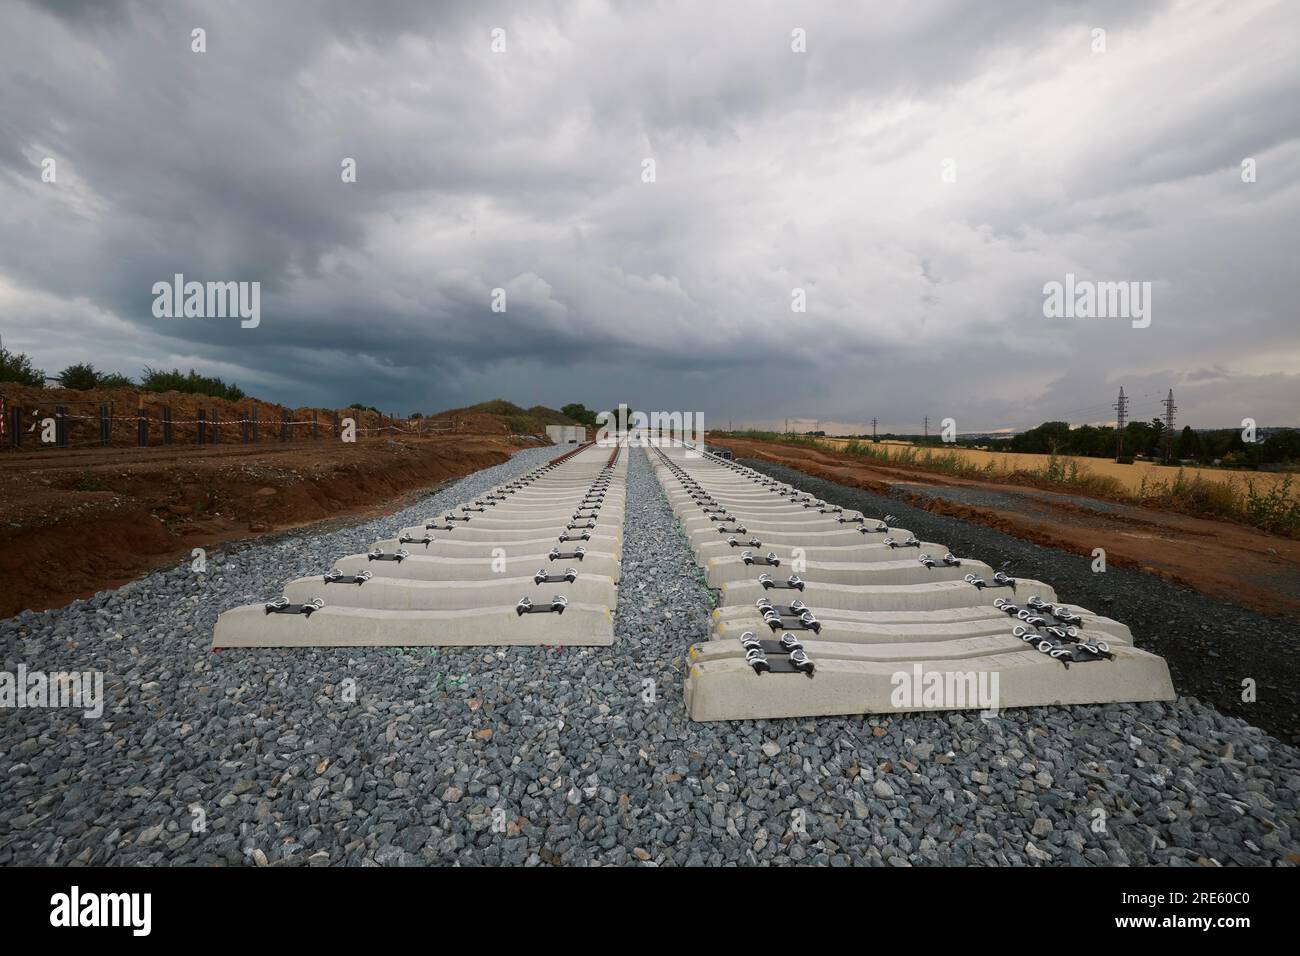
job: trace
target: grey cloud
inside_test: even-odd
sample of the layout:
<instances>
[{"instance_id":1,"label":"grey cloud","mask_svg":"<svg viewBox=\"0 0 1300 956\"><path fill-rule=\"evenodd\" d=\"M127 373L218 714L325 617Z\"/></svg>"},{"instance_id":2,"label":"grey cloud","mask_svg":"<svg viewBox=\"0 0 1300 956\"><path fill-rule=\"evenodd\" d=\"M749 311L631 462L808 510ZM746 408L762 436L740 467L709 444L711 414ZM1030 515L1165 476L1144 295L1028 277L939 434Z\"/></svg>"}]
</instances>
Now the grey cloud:
<instances>
[{"instance_id":1,"label":"grey cloud","mask_svg":"<svg viewBox=\"0 0 1300 956\"><path fill-rule=\"evenodd\" d=\"M1118 380L1187 388L1186 414L1221 418L1223 390L1278 412L1296 405L1297 381L1275 367L1297 349L1290 239L1297 210L1297 78L1277 65L1295 52L1296 12L1263 0L1189 21L1171 5L955 2L864 11L839 5L490 3L34 4L15 6L0 46L0 301L7 328L47 367L73 360L78 340L102 363L190 361L232 370L249 389L284 402L367 400L402 409L458 405L502 394L517 400L698 408L717 418L915 419L959 407L973 429L1026 424L1107 402ZM1159 311L1151 329L1043 320L1041 284L1065 273L1157 282ZM188 278L260 280L264 322L252 333L227 320L153 319L151 286L179 271ZM1259 182L1246 188L1235 175L1242 154L1265 158ZM1109 60L1088 59L1091 26L1109 30ZM125 324L87 327L82 300ZM60 184L39 183L39 157L58 158ZM489 30L507 28L510 53L488 53ZM790 29L807 29L809 53L789 53ZM207 29L209 53L189 52L191 27ZM791 287L808 289L809 313L790 312ZM939 161L956 156L958 183L940 183ZM340 183L342 157L357 158L359 182ZM1091 90L1107 91L1082 115L1070 104ZM1223 368L1211 385L1176 369ZM658 182L640 183L640 161L656 158ZM497 286L510 297L505 315L487 308ZM1096 86L1080 89L1067 79L1087 65Z\"/></svg>"}]
</instances>

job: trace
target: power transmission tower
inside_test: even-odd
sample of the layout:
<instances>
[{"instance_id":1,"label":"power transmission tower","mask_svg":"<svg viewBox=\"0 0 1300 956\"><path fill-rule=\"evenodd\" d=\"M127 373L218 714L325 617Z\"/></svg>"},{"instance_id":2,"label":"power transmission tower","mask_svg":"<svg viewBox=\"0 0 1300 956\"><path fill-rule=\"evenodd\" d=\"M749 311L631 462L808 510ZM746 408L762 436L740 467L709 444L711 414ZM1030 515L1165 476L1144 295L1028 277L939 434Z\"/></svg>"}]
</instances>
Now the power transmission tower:
<instances>
[{"instance_id":1,"label":"power transmission tower","mask_svg":"<svg viewBox=\"0 0 1300 956\"><path fill-rule=\"evenodd\" d=\"M929 415L925 416L923 425L924 431L924 438L928 443L928 416Z\"/></svg>"},{"instance_id":2,"label":"power transmission tower","mask_svg":"<svg viewBox=\"0 0 1300 956\"><path fill-rule=\"evenodd\" d=\"M1170 388L1167 398L1164 402L1165 408L1165 458L1166 462L1172 461L1173 452L1173 430L1177 408L1174 402L1172 390Z\"/></svg>"},{"instance_id":3,"label":"power transmission tower","mask_svg":"<svg viewBox=\"0 0 1300 956\"><path fill-rule=\"evenodd\" d=\"M785 420L784 434L789 434L789 420L787 417Z\"/></svg>"},{"instance_id":4,"label":"power transmission tower","mask_svg":"<svg viewBox=\"0 0 1300 956\"><path fill-rule=\"evenodd\" d=\"M1117 460L1123 456L1123 436L1128 417L1128 406L1129 400L1125 395L1121 385L1117 402L1112 406L1117 412L1117 437L1116 456Z\"/></svg>"},{"instance_id":5,"label":"power transmission tower","mask_svg":"<svg viewBox=\"0 0 1300 956\"><path fill-rule=\"evenodd\" d=\"M877 440L877 418L873 417L871 421L873 429L873 442Z\"/></svg>"}]
</instances>

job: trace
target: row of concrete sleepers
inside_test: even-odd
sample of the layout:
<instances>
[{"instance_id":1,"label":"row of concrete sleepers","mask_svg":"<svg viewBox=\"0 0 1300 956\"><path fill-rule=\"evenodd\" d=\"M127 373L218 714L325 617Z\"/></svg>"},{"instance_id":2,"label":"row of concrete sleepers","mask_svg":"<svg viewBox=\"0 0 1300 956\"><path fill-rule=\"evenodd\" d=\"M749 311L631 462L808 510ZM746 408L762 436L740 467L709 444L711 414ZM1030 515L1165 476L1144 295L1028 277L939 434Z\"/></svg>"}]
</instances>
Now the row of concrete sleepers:
<instances>
[{"instance_id":1,"label":"row of concrete sleepers","mask_svg":"<svg viewBox=\"0 0 1300 956\"><path fill-rule=\"evenodd\" d=\"M281 595L264 603L234 608L218 616L213 647L529 645L610 645L613 641L613 619L621 561L627 461L621 450L590 443L569 452L474 499L428 516L422 524L397 529L393 537L373 542L370 552L340 557L329 571L288 582Z\"/></svg>"},{"instance_id":2,"label":"row of concrete sleepers","mask_svg":"<svg viewBox=\"0 0 1300 956\"><path fill-rule=\"evenodd\" d=\"M652 449L654 467L708 583L719 595L708 641L691 647L685 691L688 714L698 720L789 717L910 711L1173 699L1174 693L1165 660L1135 647L1127 626L1060 600L1049 584L996 571L980 561L952 555L942 543L919 540L890 516L875 518L846 511L753 470L685 445Z\"/></svg>"}]
</instances>

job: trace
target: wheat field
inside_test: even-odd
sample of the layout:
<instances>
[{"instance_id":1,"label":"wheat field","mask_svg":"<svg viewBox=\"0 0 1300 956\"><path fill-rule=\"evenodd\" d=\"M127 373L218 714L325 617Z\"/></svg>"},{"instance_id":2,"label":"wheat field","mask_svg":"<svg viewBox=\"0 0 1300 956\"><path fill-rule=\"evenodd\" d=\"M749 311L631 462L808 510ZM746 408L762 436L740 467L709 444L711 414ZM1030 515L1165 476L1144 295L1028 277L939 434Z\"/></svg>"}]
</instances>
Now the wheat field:
<instances>
[{"instance_id":1,"label":"wheat field","mask_svg":"<svg viewBox=\"0 0 1300 956\"><path fill-rule=\"evenodd\" d=\"M991 468L991 475L1008 475L1017 471L1041 473L1050 466L1051 456L1046 454L994 452L947 446L918 446L908 442L890 440L880 442L876 447L887 451L892 460L908 454L904 449L916 448L914 463L924 464L927 451L935 457L957 456L981 469ZM1058 461L1065 469L1077 463L1080 473L1115 478L1131 493L1140 492L1145 477L1147 487L1172 480L1180 468L1140 460L1126 465L1107 459L1078 456L1058 456ZM1243 485L1249 478L1261 492L1270 489L1286 478L1285 473L1232 470L1182 466L1185 478ZM853 439L819 438L817 442L829 448L842 451ZM1293 485L1292 494L1300 494L1300 489Z\"/></svg>"}]
</instances>

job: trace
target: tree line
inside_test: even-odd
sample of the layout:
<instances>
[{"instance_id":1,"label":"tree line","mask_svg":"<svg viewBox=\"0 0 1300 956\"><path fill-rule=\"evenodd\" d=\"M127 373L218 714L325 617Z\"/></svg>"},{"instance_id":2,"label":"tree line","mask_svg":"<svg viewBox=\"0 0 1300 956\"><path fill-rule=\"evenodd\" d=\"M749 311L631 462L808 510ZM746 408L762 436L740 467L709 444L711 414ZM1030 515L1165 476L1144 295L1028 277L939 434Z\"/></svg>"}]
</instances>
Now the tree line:
<instances>
[{"instance_id":1,"label":"tree line","mask_svg":"<svg viewBox=\"0 0 1300 956\"><path fill-rule=\"evenodd\" d=\"M1300 431L1289 429L1275 431L1262 441L1246 442L1241 429L1197 430L1186 425L1172 440L1173 458L1180 461L1243 467L1300 461ZM1116 429L1112 426L1084 425L1072 428L1067 422L1045 422L1037 427L1009 437L980 440L979 444L994 451L1068 455L1115 459L1117 448ZM1136 456L1164 458L1167 436L1164 422L1157 418L1150 421L1137 421L1126 424L1123 435L1123 453L1126 458ZM961 441L964 446L976 443Z\"/></svg>"},{"instance_id":2,"label":"tree line","mask_svg":"<svg viewBox=\"0 0 1300 956\"><path fill-rule=\"evenodd\" d=\"M199 375L193 368L186 374L177 369L167 370L145 366L138 381L118 373L108 373L97 370L91 363L76 363L65 368L55 377L61 387L82 390L132 388L153 392L176 392L207 395L232 401L243 399L247 395L237 384L224 382L220 377ZM30 387L40 388L46 385L45 371L35 367L27 354L12 352L0 345L0 382L11 382Z\"/></svg>"}]
</instances>

